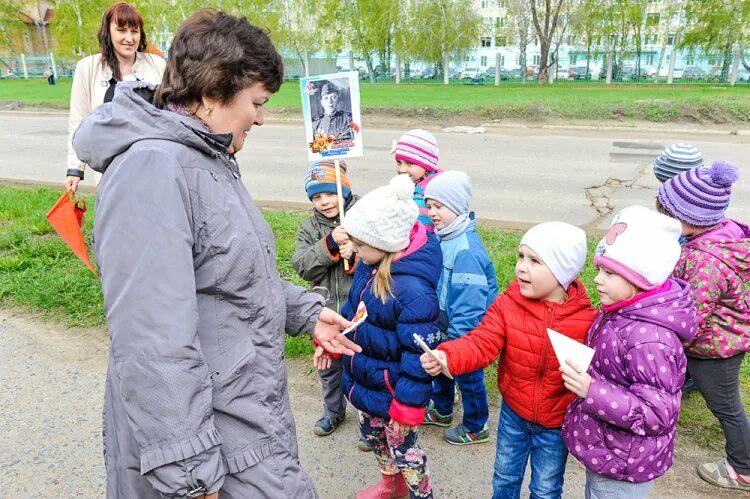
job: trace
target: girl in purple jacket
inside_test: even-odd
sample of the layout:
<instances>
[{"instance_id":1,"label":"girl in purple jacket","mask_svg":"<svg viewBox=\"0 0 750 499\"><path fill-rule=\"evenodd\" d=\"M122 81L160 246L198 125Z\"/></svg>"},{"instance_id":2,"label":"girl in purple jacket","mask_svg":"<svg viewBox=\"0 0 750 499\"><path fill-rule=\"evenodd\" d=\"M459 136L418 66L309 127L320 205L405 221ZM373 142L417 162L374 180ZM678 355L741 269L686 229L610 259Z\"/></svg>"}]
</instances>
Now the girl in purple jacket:
<instances>
[{"instance_id":1,"label":"girl in purple jacket","mask_svg":"<svg viewBox=\"0 0 750 499\"><path fill-rule=\"evenodd\" d=\"M696 312L689 287L685 282L669 278L680 254L680 225L674 220L641 206L632 206L622 210L615 218L606 236L598 246L594 262L600 271L595 279L602 309L588 333L587 344L596 350L588 372L583 372L570 361L561 367L566 387L578 396L568 409L562 430L568 450L586 467L586 498L640 498L646 496L653 480L663 475L672 466L676 426L681 400L681 388L686 374L686 360L682 344L691 340L696 332Z\"/></svg>"}]
</instances>

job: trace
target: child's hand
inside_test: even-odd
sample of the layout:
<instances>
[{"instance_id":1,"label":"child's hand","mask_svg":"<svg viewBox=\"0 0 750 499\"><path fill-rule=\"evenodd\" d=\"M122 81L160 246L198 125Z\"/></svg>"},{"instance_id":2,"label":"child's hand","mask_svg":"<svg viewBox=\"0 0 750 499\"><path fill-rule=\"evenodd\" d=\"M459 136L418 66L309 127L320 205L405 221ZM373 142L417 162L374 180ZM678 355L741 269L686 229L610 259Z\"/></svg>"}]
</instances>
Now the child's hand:
<instances>
[{"instance_id":1,"label":"child's hand","mask_svg":"<svg viewBox=\"0 0 750 499\"><path fill-rule=\"evenodd\" d=\"M332 232L332 236L335 242L339 245L349 242L349 237L343 227L339 225Z\"/></svg>"},{"instance_id":2,"label":"child's hand","mask_svg":"<svg viewBox=\"0 0 750 499\"><path fill-rule=\"evenodd\" d=\"M346 260L350 260L353 254L352 246L350 241L348 241L339 245L339 254L342 259Z\"/></svg>"},{"instance_id":3,"label":"child's hand","mask_svg":"<svg viewBox=\"0 0 750 499\"><path fill-rule=\"evenodd\" d=\"M399 422L395 420L391 419L390 424L394 435L405 435L410 432L416 429L418 426L407 425Z\"/></svg>"},{"instance_id":4,"label":"child's hand","mask_svg":"<svg viewBox=\"0 0 750 499\"><path fill-rule=\"evenodd\" d=\"M436 376L442 373L442 367L438 361L437 361L431 356L425 353L420 356L420 361L423 368L426 372L432 376ZM447 364L447 357L445 353L440 350L433 350L436 356L440 358L444 362Z\"/></svg>"},{"instance_id":5,"label":"child's hand","mask_svg":"<svg viewBox=\"0 0 750 499\"><path fill-rule=\"evenodd\" d=\"M591 376L585 372L580 372L580 368L574 364L571 360L566 360L565 364L560 367L565 387L579 397L584 398L587 396L591 382Z\"/></svg>"},{"instance_id":6,"label":"child's hand","mask_svg":"<svg viewBox=\"0 0 750 499\"><path fill-rule=\"evenodd\" d=\"M315 351L313 361L315 368L320 371L329 369L331 366L331 358L325 351L321 346L317 346Z\"/></svg>"}]
</instances>

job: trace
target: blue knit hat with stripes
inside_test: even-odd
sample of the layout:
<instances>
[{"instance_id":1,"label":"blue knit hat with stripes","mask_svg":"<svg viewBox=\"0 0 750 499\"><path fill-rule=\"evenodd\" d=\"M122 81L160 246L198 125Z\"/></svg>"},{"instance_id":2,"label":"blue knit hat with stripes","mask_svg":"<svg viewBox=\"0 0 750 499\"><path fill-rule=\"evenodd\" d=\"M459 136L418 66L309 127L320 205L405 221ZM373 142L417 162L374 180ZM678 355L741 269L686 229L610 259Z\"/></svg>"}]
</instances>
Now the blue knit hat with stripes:
<instances>
[{"instance_id":1,"label":"blue knit hat with stripes","mask_svg":"<svg viewBox=\"0 0 750 499\"><path fill-rule=\"evenodd\" d=\"M685 171L705 165L702 153L695 147L689 144L677 143L669 146L658 156L653 166L653 170L656 177L659 181L663 183L667 180Z\"/></svg>"}]
</instances>

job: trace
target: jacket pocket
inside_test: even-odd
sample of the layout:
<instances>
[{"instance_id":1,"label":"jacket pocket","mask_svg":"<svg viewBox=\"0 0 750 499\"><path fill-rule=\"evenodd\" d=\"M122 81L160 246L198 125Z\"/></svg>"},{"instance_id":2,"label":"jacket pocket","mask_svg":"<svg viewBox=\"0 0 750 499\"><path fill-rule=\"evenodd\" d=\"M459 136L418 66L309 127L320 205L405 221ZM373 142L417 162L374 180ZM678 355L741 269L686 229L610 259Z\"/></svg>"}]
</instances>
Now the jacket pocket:
<instances>
[{"instance_id":1,"label":"jacket pocket","mask_svg":"<svg viewBox=\"0 0 750 499\"><path fill-rule=\"evenodd\" d=\"M259 391L268 386L261 380L257 379L253 367L256 357L254 353L250 353L232 369L227 377L218 380L214 386L214 422L222 440L222 454L230 473L237 473L267 457L271 452L272 433L274 426L269 409L261 401Z\"/></svg>"}]
</instances>

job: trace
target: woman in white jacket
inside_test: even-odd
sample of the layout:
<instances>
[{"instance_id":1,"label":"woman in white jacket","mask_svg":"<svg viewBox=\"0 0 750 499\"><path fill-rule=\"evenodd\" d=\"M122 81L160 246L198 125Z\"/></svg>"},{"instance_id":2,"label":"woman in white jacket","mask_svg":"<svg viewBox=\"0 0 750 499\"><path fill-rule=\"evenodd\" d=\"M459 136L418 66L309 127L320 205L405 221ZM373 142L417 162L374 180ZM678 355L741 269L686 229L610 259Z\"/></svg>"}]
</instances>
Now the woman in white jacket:
<instances>
[{"instance_id":1,"label":"woman in white jacket","mask_svg":"<svg viewBox=\"0 0 750 499\"><path fill-rule=\"evenodd\" d=\"M154 84L160 84L166 63L161 57L146 52L147 43L144 28L143 18L134 7L126 3L116 3L105 11L98 35L100 53L86 57L77 63L72 84L68 130L67 174L64 184L66 189L75 193L79 183L84 177L85 164L79 160L72 147L72 137L82 120L96 107L112 100L117 81L143 81ZM91 174L97 184L101 175L91 170Z\"/></svg>"}]
</instances>

